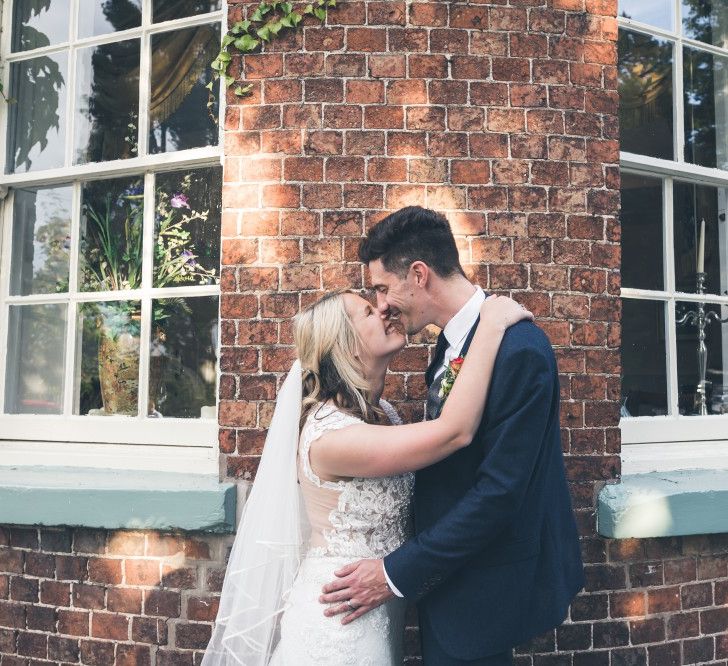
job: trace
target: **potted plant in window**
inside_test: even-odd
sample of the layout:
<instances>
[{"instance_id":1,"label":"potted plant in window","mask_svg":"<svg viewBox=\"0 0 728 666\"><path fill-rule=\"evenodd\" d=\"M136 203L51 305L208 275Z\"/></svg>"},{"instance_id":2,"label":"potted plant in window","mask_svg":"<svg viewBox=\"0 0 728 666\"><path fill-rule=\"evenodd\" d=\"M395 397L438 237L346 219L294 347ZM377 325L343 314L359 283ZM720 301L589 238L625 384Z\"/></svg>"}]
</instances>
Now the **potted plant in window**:
<instances>
[{"instance_id":1,"label":"potted plant in window","mask_svg":"<svg viewBox=\"0 0 728 666\"><path fill-rule=\"evenodd\" d=\"M138 289L142 286L143 254L143 192L141 186L133 184L116 197L106 194L102 206L83 205L86 227L82 242L84 261L82 278L84 291L118 291ZM98 333L98 374L104 414L137 414L141 312L139 299L93 303L90 307ZM209 211L194 211L189 202L190 176L183 179L179 192L156 191L154 259L152 287L163 287L184 284L209 284L217 280L216 269L204 267L198 260L190 230L192 224L206 222ZM174 313L190 311L183 298L166 298L153 300L153 326L149 373L148 414L156 414L155 405L160 386L165 357L166 324Z\"/></svg>"}]
</instances>

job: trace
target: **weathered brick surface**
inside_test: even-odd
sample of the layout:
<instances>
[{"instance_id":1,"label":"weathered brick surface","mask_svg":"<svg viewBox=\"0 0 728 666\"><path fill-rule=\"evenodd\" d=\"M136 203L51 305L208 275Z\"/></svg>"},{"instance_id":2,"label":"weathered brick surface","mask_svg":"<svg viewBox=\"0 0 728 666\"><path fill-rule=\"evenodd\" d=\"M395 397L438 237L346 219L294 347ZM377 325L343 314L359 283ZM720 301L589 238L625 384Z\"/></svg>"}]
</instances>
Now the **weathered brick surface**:
<instances>
[{"instance_id":1,"label":"weathered brick surface","mask_svg":"<svg viewBox=\"0 0 728 666\"><path fill-rule=\"evenodd\" d=\"M235 59L232 68L253 83L252 95L242 100L229 93L225 117L221 297L220 453L227 478L253 478L278 387L293 358L290 316L329 288L365 286L367 276L357 261L357 246L364 231L394 209L413 203L439 209L451 219L467 274L487 289L514 295L534 312L554 344L561 375L563 445L586 568L587 588L575 600L564 625L515 650L517 666L728 664L728 538L724 535L666 539L608 541L595 534L594 500L602 484L619 479L620 228L616 67L616 0L532 0L410 1L340 0L323 27L310 20L260 54ZM227 538L13 527L0 529L0 663L154 664L159 666L199 664L222 585ZM393 362L385 391L406 419L421 419L424 397L422 373L430 358L436 331L428 330L410 340L410 346ZM405 647L411 664L419 661L416 616L410 612ZM243 16L256 3L228 0L231 21Z\"/></svg>"},{"instance_id":2,"label":"weathered brick surface","mask_svg":"<svg viewBox=\"0 0 728 666\"><path fill-rule=\"evenodd\" d=\"M5 526L0 528L0 580L9 582L0 586L0 664L64 664L77 663L102 666L144 666L200 663L216 612L230 537L183 534ZM137 574L136 563L142 565L140 571L164 572L164 579ZM53 560L54 551L66 553L67 561ZM38 568L37 563L50 557L53 564ZM66 562L76 562L72 568Z\"/></svg>"}]
</instances>

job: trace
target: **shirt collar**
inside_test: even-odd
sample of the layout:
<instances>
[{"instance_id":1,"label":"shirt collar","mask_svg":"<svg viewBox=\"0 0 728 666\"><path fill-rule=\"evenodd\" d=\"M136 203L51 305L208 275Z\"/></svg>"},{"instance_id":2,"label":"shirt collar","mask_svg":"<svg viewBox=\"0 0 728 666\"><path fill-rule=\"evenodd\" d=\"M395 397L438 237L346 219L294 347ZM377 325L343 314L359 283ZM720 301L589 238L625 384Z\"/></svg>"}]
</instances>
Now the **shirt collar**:
<instances>
[{"instance_id":1,"label":"shirt collar","mask_svg":"<svg viewBox=\"0 0 728 666\"><path fill-rule=\"evenodd\" d=\"M485 299L485 295L482 289L476 285L476 291L463 306L448 322L443 330L444 335L450 347L456 350L461 347L468 333L475 323L479 314L481 305Z\"/></svg>"}]
</instances>

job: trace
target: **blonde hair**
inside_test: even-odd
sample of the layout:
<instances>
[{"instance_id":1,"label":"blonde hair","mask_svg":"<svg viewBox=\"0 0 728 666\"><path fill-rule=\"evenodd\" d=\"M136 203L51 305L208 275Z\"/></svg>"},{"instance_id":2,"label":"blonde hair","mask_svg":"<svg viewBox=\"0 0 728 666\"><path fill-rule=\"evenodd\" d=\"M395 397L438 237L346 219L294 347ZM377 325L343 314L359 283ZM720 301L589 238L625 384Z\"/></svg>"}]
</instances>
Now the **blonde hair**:
<instances>
[{"instance_id":1,"label":"blonde hair","mask_svg":"<svg viewBox=\"0 0 728 666\"><path fill-rule=\"evenodd\" d=\"M365 369L358 355L362 342L345 308L344 294L353 292L349 290L339 290L328 293L294 317L294 340L303 370L302 384L303 394L300 426L302 427L310 413L320 404L331 400L338 408L348 412L368 422L377 422L382 415L382 410L371 402L369 382L366 378Z\"/></svg>"}]
</instances>

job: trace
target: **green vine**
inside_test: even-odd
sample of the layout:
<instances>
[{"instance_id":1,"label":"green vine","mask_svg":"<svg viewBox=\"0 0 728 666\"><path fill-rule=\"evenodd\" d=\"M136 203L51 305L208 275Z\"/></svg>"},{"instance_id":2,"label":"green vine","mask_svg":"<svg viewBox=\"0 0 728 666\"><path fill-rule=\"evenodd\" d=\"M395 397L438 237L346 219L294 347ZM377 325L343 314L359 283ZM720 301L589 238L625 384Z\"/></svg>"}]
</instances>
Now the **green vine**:
<instances>
[{"instance_id":1,"label":"green vine","mask_svg":"<svg viewBox=\"0 0 728 666\"><path fill-rule=\"evenodd\" d=\"M213 75L212 80L206 85L211 94L207 105L209 110L214 104L212 92L217 81L222 78L227 89L236 79L227 72L233 56L232 49L243 55L259 51L265 43L269 43L284 31L297 28L307 14L313 16L323 24L326 20L328 9L336 6L336 0L316 0L306 5L300 12L294 10L292 2L275 1L271 2L261 1L251 16L247 19L235 22L223 38L220 52L211 64ZM254 84L246 84L235 87L234 94L240 97L249 95Z\"/></svg>"}]
</instances>

